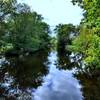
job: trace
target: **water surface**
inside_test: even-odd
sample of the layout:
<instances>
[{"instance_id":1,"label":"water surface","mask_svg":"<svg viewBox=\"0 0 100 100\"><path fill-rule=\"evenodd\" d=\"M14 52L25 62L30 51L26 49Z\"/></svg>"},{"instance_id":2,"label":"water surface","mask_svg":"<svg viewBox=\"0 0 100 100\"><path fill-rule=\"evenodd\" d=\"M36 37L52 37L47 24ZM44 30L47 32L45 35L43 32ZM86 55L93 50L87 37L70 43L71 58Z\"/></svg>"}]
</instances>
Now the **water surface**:
<instances>
[{"instance_id":1,"label":"water surface","mask_svg":"<svg viewBox=\"0 0 100 100\"><path fill-rule=\"evenodd\" d=\"M11 57L1 57L0 62L0 98L5 98L5 100L100 100L99 95L99 87L100 87L99 83L100 83L98 78L98 80L93 78L87 77L89 76L80 72L79 72L78 64L71 60L70 55L69 53L63 54L61 54L54 50L49 51L45 50L47 51L41 51L36 53L32 55L27 56Z\"/></svg>"}]
</instances>

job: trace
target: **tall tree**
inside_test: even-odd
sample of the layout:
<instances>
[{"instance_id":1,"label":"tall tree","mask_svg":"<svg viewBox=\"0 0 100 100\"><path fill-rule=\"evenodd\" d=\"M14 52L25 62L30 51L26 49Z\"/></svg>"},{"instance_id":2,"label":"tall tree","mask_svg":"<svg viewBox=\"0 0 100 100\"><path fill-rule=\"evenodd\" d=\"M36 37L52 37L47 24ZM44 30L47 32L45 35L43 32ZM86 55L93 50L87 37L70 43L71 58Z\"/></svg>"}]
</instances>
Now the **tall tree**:
<instances>
[{"instance_id":1,"label":"tall tree","mask_svg":"<svg viewBox=\"0 0 100 100\"><path fill-rule=\"evenodd\" d=\"M74 41L73 39L72 47L71 47L74 51L83 55L83 61L86 65L87 66L90 68L100 68L100 61L99 63L100 57L100 12L99 14L100 10L100 1L98 0L73 0L73 3L78 3L81 8L83 8L84 12L84 19L82 21L80 31L79 37L78 35Z\"/></svg>"}]
</instances>

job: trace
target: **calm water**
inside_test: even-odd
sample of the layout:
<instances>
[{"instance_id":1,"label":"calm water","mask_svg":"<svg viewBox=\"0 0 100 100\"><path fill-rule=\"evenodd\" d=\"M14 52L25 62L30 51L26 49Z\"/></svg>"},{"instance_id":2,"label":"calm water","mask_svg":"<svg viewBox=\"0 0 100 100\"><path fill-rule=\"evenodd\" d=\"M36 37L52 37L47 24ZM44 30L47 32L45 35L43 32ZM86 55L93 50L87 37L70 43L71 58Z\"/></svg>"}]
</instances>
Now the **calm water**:
<instances>
[{"instance_id":1,"label":"calm water","mask_svg":"<svg viewBox=\"0 0 100 100\"><path fill-rule=\"evenodd\" d=\"M42 51L33 55L27 56L13 57L9 58L1 57L0 62L0 100L100 100L100 91L99 93L100 87L100 79L98 78L94 78L90 77L86 74L81 71L80 71L78 63L75 63L75 60L71 59L71 58L69 55L69 53L63 54L57 53L57 51Z\"/></svg>"}]
</instances>

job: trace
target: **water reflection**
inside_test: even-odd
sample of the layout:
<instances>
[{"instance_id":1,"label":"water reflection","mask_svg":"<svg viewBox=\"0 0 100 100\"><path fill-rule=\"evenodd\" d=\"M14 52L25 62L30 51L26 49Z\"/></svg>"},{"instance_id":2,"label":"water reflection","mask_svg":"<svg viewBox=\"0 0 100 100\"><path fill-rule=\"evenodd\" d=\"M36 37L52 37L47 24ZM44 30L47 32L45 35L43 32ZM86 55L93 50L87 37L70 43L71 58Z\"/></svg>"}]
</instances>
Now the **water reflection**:
<instances>
[{"instance_id":1,"label":"water reflection","mask_svg":"<svg viewBox=\"0 0 100 100\"><path fill-rule=\"evenodd\" d=\"M80 90L80 88L79 81L73 77L73 75L71 71L60 70L56 68L57 58L57 53L55 52L51 52L51 53L48 58L49 64L48 63L49 69L49 74L45 77L44 78L44 83L43 81L42 86L39 86L36 91L35 91L33 100L81 100L83 99L82 94Z\"/></svg>"},{"instance_id":2,"label":"water reflection","mask_svg":"<svg viewBox=\"0 0 100 100\"><path fill-rule=\"evenodd\" d=\"M60 53L62 52L58 52L57 55L58 59L58 63L57 64L59 65L57 65L59 69L66 69L64 70L68 69L66 70L71 70L77 66L78 67L79 66L77 62L76 63L74 59L73 62L71 56L70 58L71 53L70 52L66 52Z\"/></svg>"},{"instance_id":3,"label":"water reflection","mask_svg":"<svg viewBox=\"0 0 100 100\"><path fill-rule=\"evenodd\" d=\"M51 53L41 51L43 52L39 52L34 55L30 56L19 57L5 58L6 63L3 63L2 67L0 67L0 91L1 95L0 96L6 98L6 100L57 100L82 100L83 98L81 90L80 92L81 87L78 80L74 78L73 74L74 70L69 70L71 71L59 69L58 70L59 62L58 56L57 52L53 51Z\"/></svg>"},{"instance_id":4,"label":"water reflection","mask_svg":"<svg viewBox=\"0 0 100 100\"><path fill-rule=\"evenodd\" d=\"M15 97L13 98L20 97L23 95L25 96L27 93L28 97L27 95L28 98L30 93L29 91L30 89L30 92L33 87L35 88L40 85L41 85L43 79L43 75L44 77L48 72L48 70L45 64L43 63L47 61L47 57L48 53L47 51L44 51L36 53L34 55L18 57L5 58L5 62L3 59L2 62L0 69L0 94L1 92L0 96L2 96L6 98ZM8 62L10 63L7 63Z\"/></svg>"},{"instance_id":5,"label":"water reflection","mask_svg":"<svg viewBox=\"0 0 100 100\"><path fill-rule=\"evenodd\" d=\"M100 75L99 75L95 77L91 76L87 73L82 73L84 72L77 74L76 77L80 80L82 85L83 85L82 92L83 90L84 100L100 100ZM100 73L100 72L99 71L99 73Z\"/></svg>"}]
</instances>

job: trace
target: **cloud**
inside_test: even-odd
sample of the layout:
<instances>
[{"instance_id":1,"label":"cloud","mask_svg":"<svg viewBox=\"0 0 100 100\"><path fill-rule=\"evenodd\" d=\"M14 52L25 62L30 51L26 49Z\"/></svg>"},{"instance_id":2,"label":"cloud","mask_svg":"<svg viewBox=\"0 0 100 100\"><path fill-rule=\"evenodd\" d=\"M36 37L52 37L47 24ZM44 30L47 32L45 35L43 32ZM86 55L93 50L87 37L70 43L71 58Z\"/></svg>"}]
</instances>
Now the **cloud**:
<instances>
[{"instance_id":1,"label":"cloud","mask_svg":"<svg viewBox=\"0 0 100 100\"><path fill-rule=\"evenodd\" d=\"M33 100L82 100L83 96L82 98L82 94L80 90L80 86L77 79L74 78L71 72L62 70L59 70L55 68L54 69L50 71L48 75L44 78L44 81L41 87L40 85L35 92L34 95Z\"/></svg>"}]
</instances>

